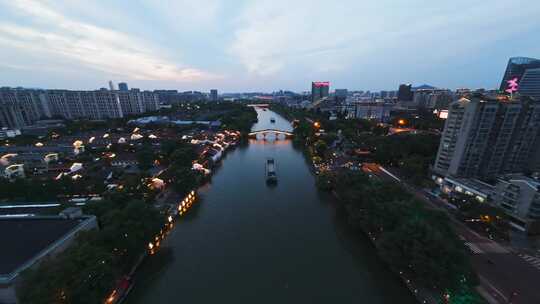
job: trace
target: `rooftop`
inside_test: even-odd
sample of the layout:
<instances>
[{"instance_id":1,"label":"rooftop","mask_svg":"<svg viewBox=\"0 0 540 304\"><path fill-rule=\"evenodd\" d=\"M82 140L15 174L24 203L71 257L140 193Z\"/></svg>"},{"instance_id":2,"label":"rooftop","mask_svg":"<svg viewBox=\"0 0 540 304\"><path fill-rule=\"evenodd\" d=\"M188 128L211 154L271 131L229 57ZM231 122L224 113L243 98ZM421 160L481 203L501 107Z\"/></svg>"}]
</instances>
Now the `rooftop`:
<instances>
[{"instance_id":1,"label":"rooftop","mask_svg":"<svg viewBox=\"0 0 540 304\"><path fill-rule=\"evenodd\" d=\"M0 276L6 276L15 272L43 251L56 242L60 240L67 234L89 218L69 219L64 219L57 217L26 217L24 218L0 218L0 244L2 244L2 249L0 252Z\"/></svg>"}]
</instances>

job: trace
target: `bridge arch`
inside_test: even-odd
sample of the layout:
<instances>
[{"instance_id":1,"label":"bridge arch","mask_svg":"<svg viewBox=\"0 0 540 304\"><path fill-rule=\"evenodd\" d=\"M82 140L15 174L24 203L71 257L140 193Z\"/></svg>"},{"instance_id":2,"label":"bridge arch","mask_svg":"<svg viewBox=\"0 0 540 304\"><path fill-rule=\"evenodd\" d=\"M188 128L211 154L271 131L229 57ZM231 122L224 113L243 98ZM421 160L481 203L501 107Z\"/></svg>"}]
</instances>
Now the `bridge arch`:
<instances>
[{"instance_id":1,"label":"bridge arch","mask_svg":"<svg viewBox=\"0 0 540 304\"><path fill-rule=\"evenodd\" d=\"M251 137L255 137L260 134L261 135L262 135L266 138L267 135L272 134L276 135L276 139L277 137L277 135L283 135L287 138L293 137L294 135L293 133L286 131L279 130L275 129L262 129L264 130L259 130L248 133L248 136Z\"/></svg>"}]
</instances>

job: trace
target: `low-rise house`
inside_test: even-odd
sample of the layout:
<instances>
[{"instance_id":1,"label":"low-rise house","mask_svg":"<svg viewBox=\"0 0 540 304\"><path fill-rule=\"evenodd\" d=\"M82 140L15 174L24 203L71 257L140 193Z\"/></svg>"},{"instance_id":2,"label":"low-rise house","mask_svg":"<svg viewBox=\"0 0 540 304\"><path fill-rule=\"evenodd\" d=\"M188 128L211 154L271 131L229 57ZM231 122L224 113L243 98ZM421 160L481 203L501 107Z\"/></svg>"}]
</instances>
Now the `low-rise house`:
<instances>
[{"instance_id":1,"label":"low-rise house","mask_svg":"<svg viewBox=\"0 0 540 304\"><path fill-rule=\"evenodd\" d=\"M25 178L24 165L22 164L12 164L14 165L9 165L3 168L3 172L2 172L4 177L11 180L19 178Z\"/></svg>"},{"instance_id":2,"label":"low-rise house","mask_svg":"<svg viewBox=\"0 0 540 304\"><path fill-rule=\"evenodd\" d=\"M443 192L449 195L451 195L455 192L472 196L478 201L482 203L488 202L493 196L495 192L495 187L491 185L476 179L461 178L451 177L438 177L434 176L434 180L440 187Z\"/></svg>"}]
</instances>

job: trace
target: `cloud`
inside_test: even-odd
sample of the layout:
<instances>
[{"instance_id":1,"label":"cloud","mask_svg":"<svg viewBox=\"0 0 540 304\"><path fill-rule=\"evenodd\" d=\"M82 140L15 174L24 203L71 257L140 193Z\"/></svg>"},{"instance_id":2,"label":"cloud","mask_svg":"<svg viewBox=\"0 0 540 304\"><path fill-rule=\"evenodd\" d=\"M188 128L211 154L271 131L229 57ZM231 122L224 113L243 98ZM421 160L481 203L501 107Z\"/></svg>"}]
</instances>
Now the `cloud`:
<instances>
[{"instance_id":1,"label":"cloud","mask_svg":"<svg viewBox=\"0 0 540 304\"><path fill-rule=\"evenodd\" d=\"M30 19L26 26L19 25L7 22L0 23L0 44L8 48L16 48L43 54L43 57L54 56L63 58L67 61L76 62L89 68L115 75L120 75L131 79L148 80L162 80L184 82L214 79L219 76L198 69L176 64L174 61L166 59L166 52L155 47L148 41L144 41L121 32L75 20L39 2L30 0L20 0L16 1L4 2L4 6Z\"/></svg>"},{"instance_id":2,"label":"cloud","mask_svg":"<svg viewBox=\"0 0 540 304\"><path fill-rule=\"evenodd\" d=\"M356 67L397 62L407 67L440 63L451 57L465 56L490 44L509 39L514 35L540 25L535 16L540 12L540 4L530 4L526 0L504 1L492 1L488 6L484 1L458 0L447 3L419 0L402 3L388 0L368 1L340 1L276 0L250 1L236 21L238 27L228 49L229 54L238 60L252 74L268 76L285 71L301 71L305 74L313 74L349 72ZM527 6L527 10L515 9Z\"/></svg>"},{"instance_id":3,"label":"cloud","mask_svg":"<svg viewBox=\"0 0 540 304\"><path fill-rule=\"evenodd\" d=\"M223 20L218 20L218 15L222 7L222 5L226 3L219 0L163 0L159 1L151 0L141 0L147 10L154 12L158 16L171 28L178 32L199 32L203 30L207 30L219 26L218 22Z\"/></svg>"}]
</instances>

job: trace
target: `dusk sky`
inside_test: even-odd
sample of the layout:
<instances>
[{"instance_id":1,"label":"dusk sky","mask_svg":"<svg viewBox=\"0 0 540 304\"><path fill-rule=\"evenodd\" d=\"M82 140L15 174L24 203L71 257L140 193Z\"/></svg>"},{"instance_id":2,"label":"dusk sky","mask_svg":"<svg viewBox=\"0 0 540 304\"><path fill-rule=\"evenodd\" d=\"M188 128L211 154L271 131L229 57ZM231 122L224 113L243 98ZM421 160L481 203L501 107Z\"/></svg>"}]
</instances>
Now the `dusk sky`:
<instances>
[{"instance_id":1,"label":"dusk sky","mask_svg":"<svg viewBox=\"0 0 540 304\"><path fill-rule=\"evenodd\" d=\"M440 1L426 0L326 1L282 0L260 1L181 0L175 1L139 0L121 1L56 1L0 0L0 86L18 86L48 88L93 89L107 86L108 80L125 81L132 87L148 89L208 90L215 87L221 92L289 90L300 91L310 90L310 81L331 81L331 89L342 88L365 90L395 90L400 83L427 84L446 88L469 87L497 88L510 56L540 57L540 0L469 0Z\"/></svg>"}]
</instances>

